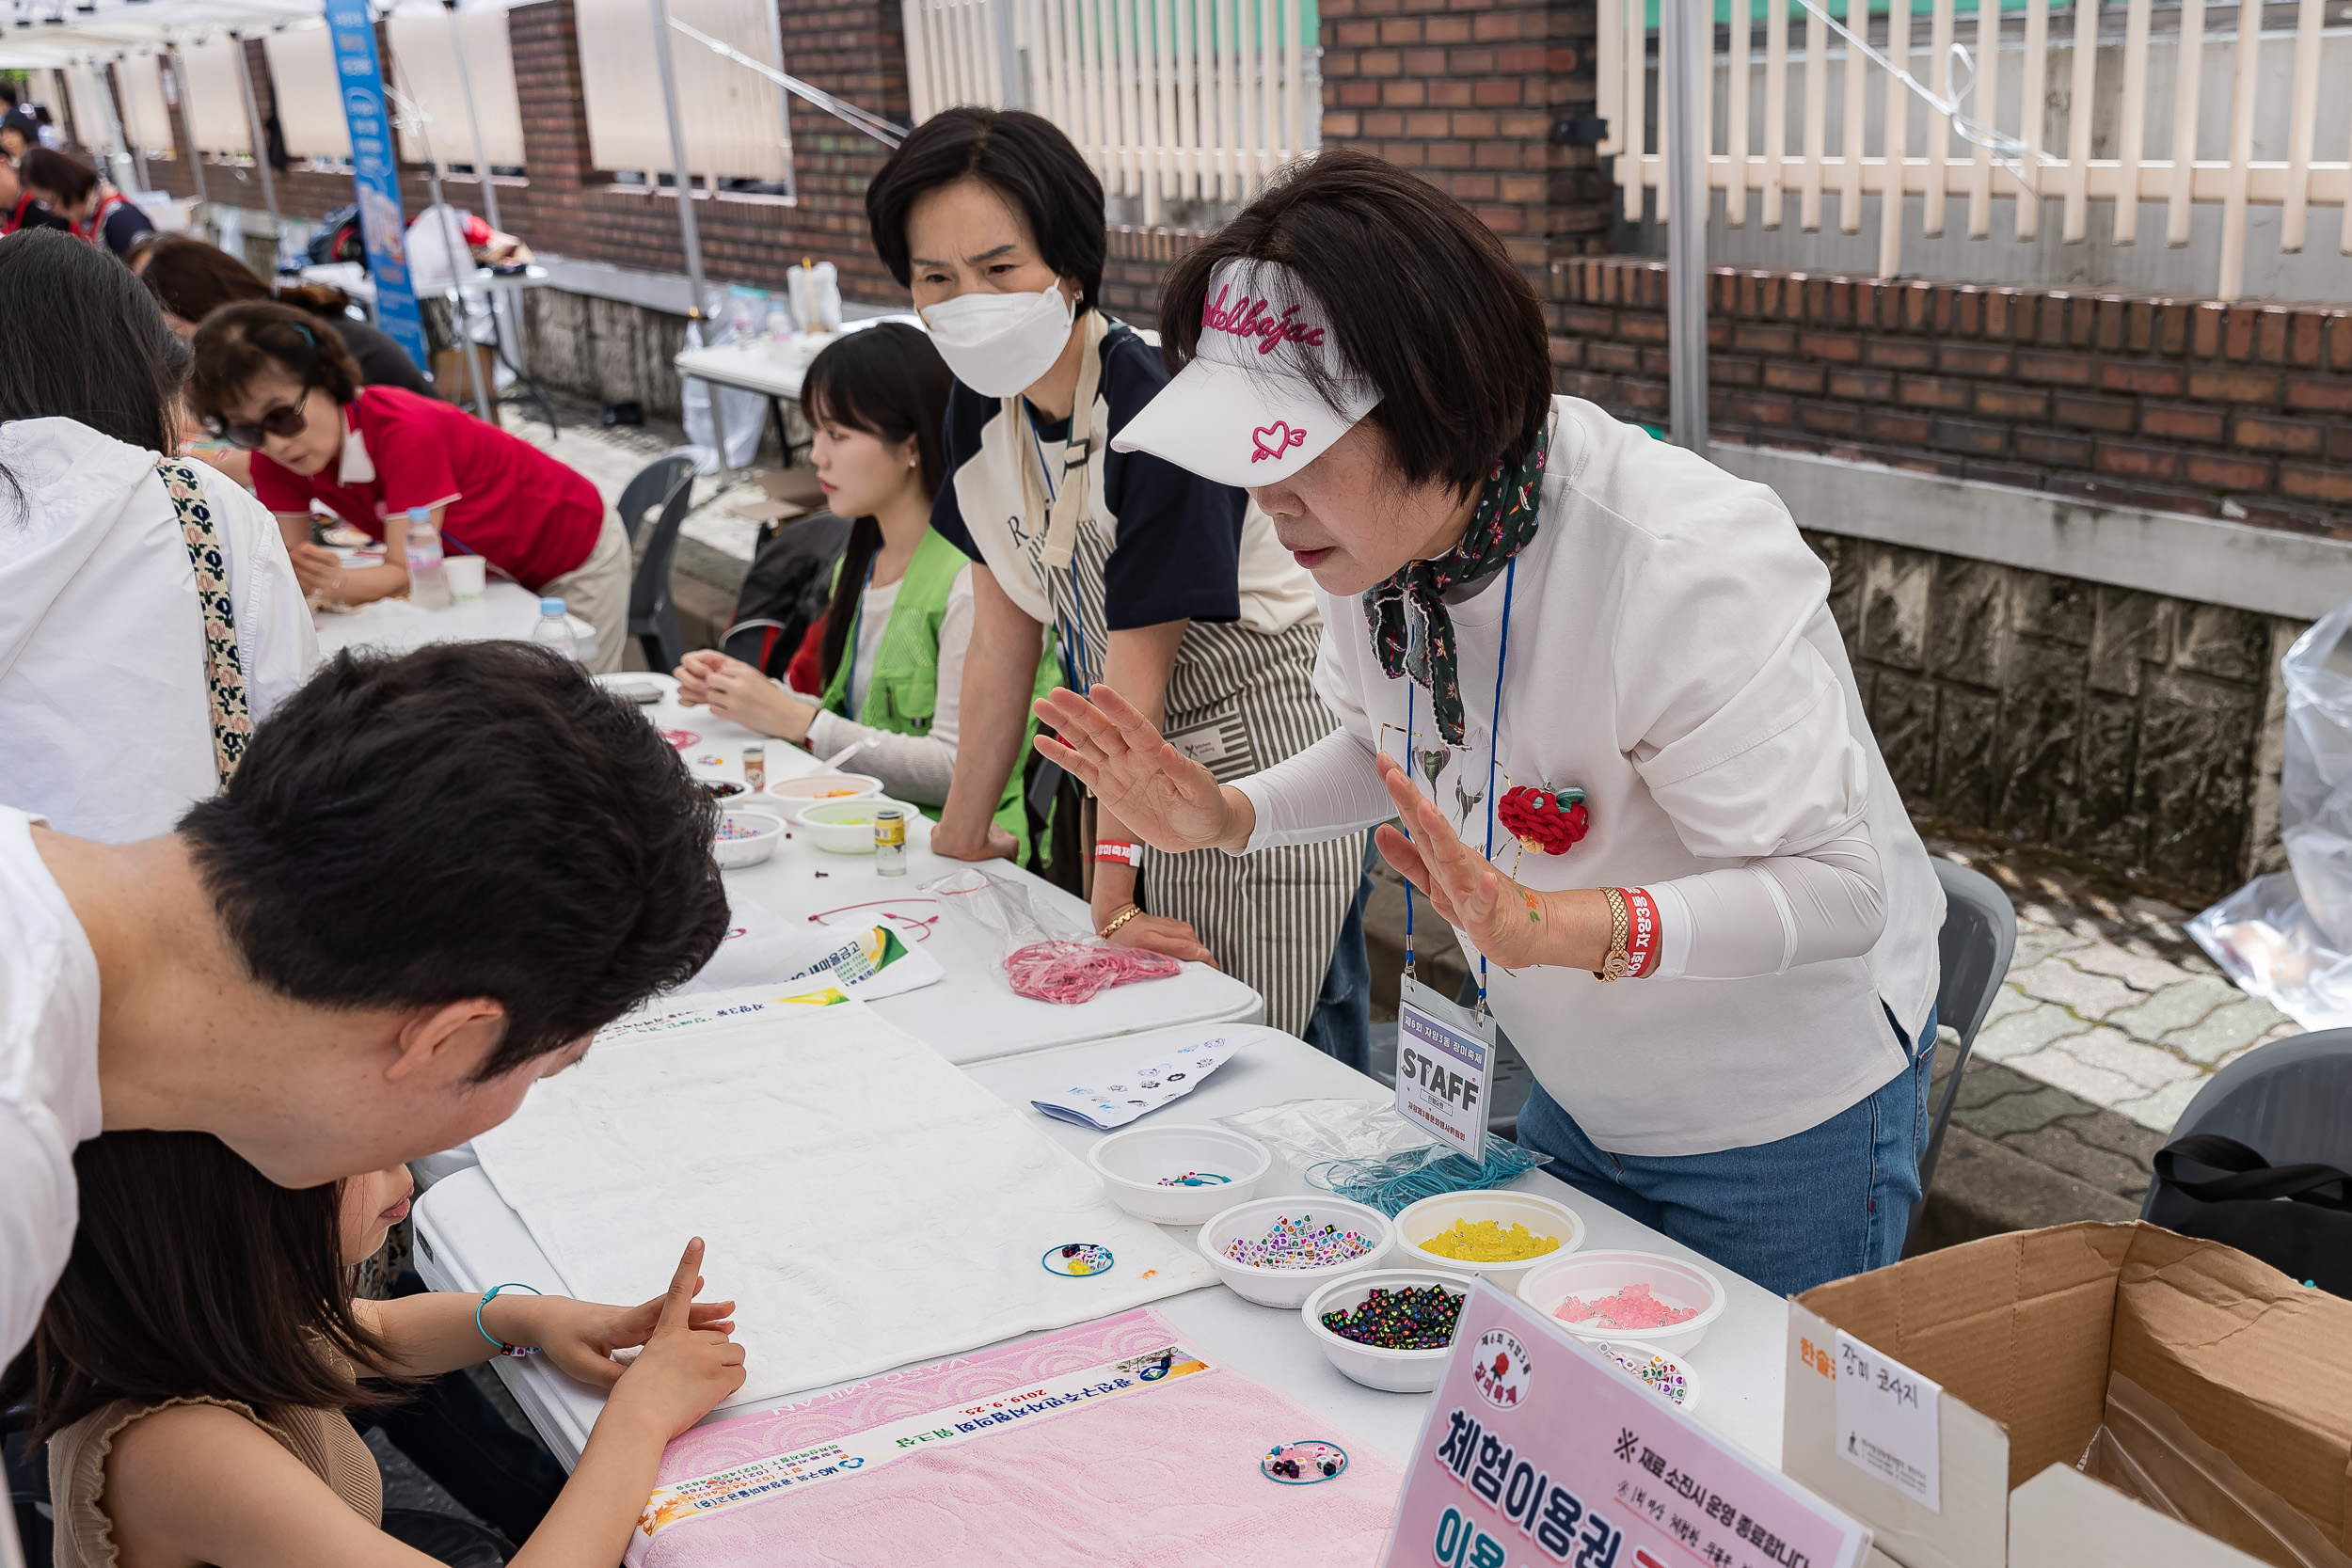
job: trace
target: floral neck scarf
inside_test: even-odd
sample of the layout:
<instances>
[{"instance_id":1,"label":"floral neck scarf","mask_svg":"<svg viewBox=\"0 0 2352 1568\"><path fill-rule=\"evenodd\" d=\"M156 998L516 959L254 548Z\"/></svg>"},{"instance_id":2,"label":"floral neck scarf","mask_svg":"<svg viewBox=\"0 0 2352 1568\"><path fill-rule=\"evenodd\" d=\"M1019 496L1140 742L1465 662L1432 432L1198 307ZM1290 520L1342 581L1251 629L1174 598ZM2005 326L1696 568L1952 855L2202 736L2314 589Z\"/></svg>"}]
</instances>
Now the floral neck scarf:
<instances>
[{"instance_id":1,"label":"floral neck scarf","mask_svg":"<svg viewBox=\"0 0 2352 1568\"><path fill-rule=\"evenodd\" d=\"M1365 592L1363 602L1375 646L1388 676L1406 675L1427 688L1439 737L1449 746L1462 744L1465 731L1454 629L1442 594L1460 585L1479 580L1501 569L1536 535L1541 500L1540 483L1548 455L1549 430L1548 423L1526 461L1513 473L1499 461L1485 483L1469 529L1454 549L1429 560L1409 562L1391 578Z\"/></svg>"}]
</instances>

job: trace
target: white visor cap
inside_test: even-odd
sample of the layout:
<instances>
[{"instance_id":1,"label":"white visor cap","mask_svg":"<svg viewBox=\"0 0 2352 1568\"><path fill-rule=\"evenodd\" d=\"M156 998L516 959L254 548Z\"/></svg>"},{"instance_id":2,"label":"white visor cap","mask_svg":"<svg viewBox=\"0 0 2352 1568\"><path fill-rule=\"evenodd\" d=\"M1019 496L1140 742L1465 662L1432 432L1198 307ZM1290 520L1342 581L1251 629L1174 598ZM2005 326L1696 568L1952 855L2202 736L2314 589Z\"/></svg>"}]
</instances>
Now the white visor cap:
<instances>
[{"instance_id":1,"label":"white visor cap","mask_svg":"<svg viewBox=\"0 0 2352 1568\"><path fill-rule=\"evenodd\" d=\"M1218 267L1208 287L1196 356L1112 440L1114 450L1145 451L1215 482L1238 487L1263 486L1294 475L1322 453L1381 400L1377 387L1356 372L1341 354L1324 309L1288 267L1239 259ZM1319 366L1338 402L1318 391L1305 367Z\"/></svg>"}]
</instances>

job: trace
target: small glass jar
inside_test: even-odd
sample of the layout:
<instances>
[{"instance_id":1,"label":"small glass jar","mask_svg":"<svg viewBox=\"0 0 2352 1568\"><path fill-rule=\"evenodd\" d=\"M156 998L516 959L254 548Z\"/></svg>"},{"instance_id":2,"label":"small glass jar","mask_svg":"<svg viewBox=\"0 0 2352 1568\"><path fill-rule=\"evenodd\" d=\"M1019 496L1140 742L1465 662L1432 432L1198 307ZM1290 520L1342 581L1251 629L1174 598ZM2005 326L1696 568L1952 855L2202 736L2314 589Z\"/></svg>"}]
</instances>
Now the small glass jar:
<instances>
[{"instance_id":1,"label":"small glass jar","mask_svg":"<svg viewBox=\"0 0 2352 1568\"><path fill-rule=\"evenodd\" d=\"M907 875L906 820L903 810L894 805L877 809L874 821L876 875L886 877Z\"/></svg>"},{"instance_id":2,"label":"small glass jar","mask_svg":"<svg viewBox=\"0 0 2352 1568\"><path fill-rule=\"evenodd\" d=\"M742 748L742 765L745 784L749 792L757 793L764 790L765 781L764 745L751 744Z\"/></svg>"}]
</instances>

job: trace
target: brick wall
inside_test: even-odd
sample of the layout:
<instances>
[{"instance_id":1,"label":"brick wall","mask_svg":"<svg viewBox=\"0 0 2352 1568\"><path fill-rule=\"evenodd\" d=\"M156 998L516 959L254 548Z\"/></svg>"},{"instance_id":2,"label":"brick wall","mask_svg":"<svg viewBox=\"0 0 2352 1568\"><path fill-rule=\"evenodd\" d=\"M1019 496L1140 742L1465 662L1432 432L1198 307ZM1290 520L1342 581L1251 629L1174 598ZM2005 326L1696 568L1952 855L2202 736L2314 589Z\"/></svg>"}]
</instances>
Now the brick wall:
<instances>
[{"instance_id":1,"label":"brick wall","mask_svg":"<svg viewBox=\"0 0 2352 1568\"><path fill-rule=\"evenodd\" d=\"M2352 537L2352 306L2241 304L1904 281L1890 282L1717 269L1710 287L1710 426L1715 439L1799 450L2134 506ZM1667 405L1664 263L1613 257L1564 263L1549 279L1561 336L1553 345L1563 388L1629 417L1662 420Z\"/></svg>"},{"instance_id":2,"label":"brick wall","mask_svg":"<svg viewBox=\"0 0 2352 1568\"><path fill-rule=\"evenodd\" d=\"M1554 142L1550 133L1558 118L1591 114L1595 100L1594 42L1597 10L1591 0L1321 0L1324 145L1357 147L1415 170L1479 214L1534 277L1558 259L1606 251L1610 191L1589 147Z\"/></svg>"}]
</instances>

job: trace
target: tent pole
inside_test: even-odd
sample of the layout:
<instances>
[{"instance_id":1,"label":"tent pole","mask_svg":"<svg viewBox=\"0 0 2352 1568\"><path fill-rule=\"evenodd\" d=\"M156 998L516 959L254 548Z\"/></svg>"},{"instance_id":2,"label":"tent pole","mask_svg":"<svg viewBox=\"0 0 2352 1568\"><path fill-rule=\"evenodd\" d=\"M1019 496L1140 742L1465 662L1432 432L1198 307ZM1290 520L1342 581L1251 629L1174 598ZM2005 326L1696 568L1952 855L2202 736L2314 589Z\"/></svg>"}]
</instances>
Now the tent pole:
<instances>
[{"instance_id":1,"label":"tent pole","mask_svg":"<svg viewBox=\"0 0 2352 1568\"><path fill-rule=\"evenodd\" d=\"M707 293L692 202L691 177L689 167L675 80L666 0L648 0L655 45L657 69L662 92L670 143L683 252L691 288L690 323L707 321ZM723 476L731 476L721 399L715 388L710 401L718 464Z\"/></svg>"},{"instance_id":2,"label":"tent pole","mask_svg":"<svg viewBox=\"0 0 2352 1568\"><path fill-rule=\"evenodd\" d=\"M169 53L169 62L175 89L186 132L184 151L189 160L195 198L198 203L210 206L201 151L197 143L194 116L187 71L183 57L175 46Z\"/></svg>"},{"instance_id":3,"label":"tent pole","mask_svg":"<svg viewBox=\"0 0 2352 1568\"><path fill-rule=\"evenodd\" d=\"M1712 8L1699 0L1661 0L1661 80L1664 117L1669 240L1669 344L1671 435L1674 442L1705 456L1708 449L1707 222L1708 204L1707 148L1702 145L1704 72L1711 59Z\"/></svg>"},{"instance_id":4,"label":"tent pole","mask_svg":"<svg viewBox=\"0 0 2352 1568\"><path fill-rule=\"evenodd\" d=\"M475 170L484 199L486 220L494 230L503 231L492 169L479 118L477 101L458 16L456 0L443 0L475 155ZM495 334L510 328L516 340L516 363L521 363L521 321L509 317L509 312L520 313L520 298L493 289L487 293Z\"/></svg>"},{"instance_id":5,"label":"tent pole","mask_svg":"<svg viewBox=\"0 0 2352 1568\"><path fill-rule=\"evenodd\" d=\"M257 168L269 218L272 245L271 277L276 276L278 250L282 243L282 222L275 190L264 124L261 114L242 36L231 32L230 39L234 46L233 57L247 116Z\"/></svg>"}]
</instances>

